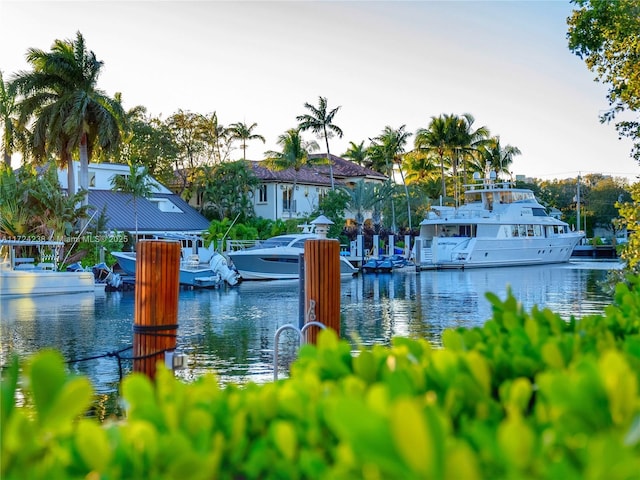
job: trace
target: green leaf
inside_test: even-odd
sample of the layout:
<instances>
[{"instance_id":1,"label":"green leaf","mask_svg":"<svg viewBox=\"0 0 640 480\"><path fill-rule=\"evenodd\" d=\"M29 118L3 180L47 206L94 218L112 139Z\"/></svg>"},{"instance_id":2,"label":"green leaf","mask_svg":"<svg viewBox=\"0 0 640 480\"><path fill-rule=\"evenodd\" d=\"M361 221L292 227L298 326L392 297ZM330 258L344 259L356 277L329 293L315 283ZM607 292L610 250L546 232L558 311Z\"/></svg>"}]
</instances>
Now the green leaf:
<instances>
[{"instance_id":1,"label":"green leaf","mask_svg":"<svg viewBox=\"0 0 640 480\"><path fill-rule=\"evenodd\" d=\"M491 373L489 365L485 357L476 351L467 352L466 359L467 367L485 395L489 395L491 391Z\"/></svg>"},{"instance_id":2,"label":"green leaf","mask_svg":"<svg viewBox=\"0 0 640 480\"><path fill-rule=\"evenodd\" d=\"M35 405L39 420L42 421L47 418L58 394L63 387L67 377L62 357L59 352L52 350L43 350L33 357L27 366L27 370L29 377L29 386L33 394Z\"/></svg>"},{"instance_id":3,"label":"green leaf","mask_svg":"<svg viewBox=\"0 0 640 480\"><path fill-rule=\"evenodd\" d=\"M436 451L434 441L428 429L422 412L415 401L403 398L392 405L390 413L391 430L396 448L401 456L407 463L413 472L417 473L419 477L425 478L431 476L436 460Z\"/></svg>"},{"instance_id":4,"label":"green leaf","mask_svg":"<svg viewBox=\"0 0 640 480\"><path fill-rule=\"evenodd\" d=\"M298 448L298 441L294 425L290 421L274 421L270 427L270 435L278 451L284 456L287 461L293 462L296 456Z\"/></svg>"},{"instance_id":5,"label":"green leaf","mask_svg":"<svg viewBox=\"0 0 640 480\"><path fill-rule=\"evenodd\" d=\"M61 427L70 426L73 420L85 412L90 407L93 397L93 389L89 380L85 377L79 377L68 381L62 388L54 400L52 401L46 417L42 419L42 425L46 425L52 427Z\"/></svg>"},{"instance_id":6,"label":"green leaf","mask_svg":"<svg viewBox=\"0 0 640 480\"><path fill-rule=\"evenodd\" d=\"M75 437L75 446L79 453L84 463L93 471L103 473L107 470L112 457L108 437L104 429L93 421L87 420L82 420L78 425Z\"/></svg>"},{"instance_id":7,"label":"green leaf","mask_svg":"<svg viewBox=\"0 0 640 480\"><path fill-rule=\"evenodd\" d=\"M620 352L610 351L605 353L598 363L598 368L603 381L609 402L609 408L612 420L617 425L625 425L637 411L638 400L639 396L638 379L636 373L632 371Z\"/></svg>"},{"instance_id":8,"label":"green leaf","mask_svg":"<svg viewBox=\"0 0 640 480\"><path fill-rule=\"evenodd\" d=\"M11 359L0 384L0 432L4 432L4 428L8 420L11 416L15 407L15 396L19 375L19 362L18 357L14 355Z\"/></svg>"},{"instance_id":9,"label":"green leaf","mask_svg":"<svg viewBox=\"0 0 640 480\"><path fill-rule=\"evenodd\" d=\"M562 369L566 367L563 355L561 349L555 340L550 340L541 346L541 355L543 360L547 366L553 368L558 369Z\"/></svg>"},{"instance_id":10,"label":"green leaf","mask_svg":"<svg viewBox=\"0 0 640 480\"><path fill-rule=\"evenodd\" d=\"M373 383L377 377L377 361L371 351L367 350L363 350L353 359L353 366L355 374L368 383Z\"/></svg>"},{"instance_id":11,"label":"green leaf","mask_svg":"<svg viewBox=\"0 0 640 480\"><path fill-rule=\"evenodd\" d=\"M530 427L524 421L520 414L511 415L500 424L497 432L499 445L503 452L506 460L520 470L524 470L532 461L534 458L535 436Z\"/></svg>"}]
</instances>

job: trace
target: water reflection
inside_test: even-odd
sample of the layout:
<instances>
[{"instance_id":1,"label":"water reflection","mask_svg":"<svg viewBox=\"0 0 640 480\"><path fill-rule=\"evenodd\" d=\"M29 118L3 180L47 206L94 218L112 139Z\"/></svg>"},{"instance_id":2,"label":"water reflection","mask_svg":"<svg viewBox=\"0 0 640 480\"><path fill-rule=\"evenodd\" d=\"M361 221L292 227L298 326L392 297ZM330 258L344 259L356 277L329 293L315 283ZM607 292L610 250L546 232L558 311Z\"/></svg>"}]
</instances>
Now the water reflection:
<instances>
[{"instance_id":1,"label":"water reflection","mask_svg":"<svg viewBox=\"0 0 640 480\"><path fill-rule=\"evenodd\" d=\"M395 335L424 338L438 345L443 328L479 325L491 317L491 307L484 294L490 290L504 300L509 285L518 299L528 311L536 304L556 311L565 318L601 312L611 299L599 289L598 282L605 278L609 265L585 263L517 268L413 272L361 276L341 281L341 335L363 345L388 344ZM178 375L188 380L207 372L217 372L222 382L268 381L273 378L273 341L276 330L283 325L298 322L298 281L246 282L230 290L181 291L178 318L178 347L188 355L189 366ZM107 395L117 390L120 376L116 358L102 355L131 347L133 336L134 292L116 292L99 295L89 294L62 295L32 299L1 299L0 304L0 362L4 366L12 353L25 357L42 348L53 347L60 350L74 372L87 374L92 380L98 393ZM294 358L296 342L284 335L282 356ZM125 374L131 370L131 362L123 359L121 365ZM92 361L75 361L94 356L102 356ZM132 355L129 351L122 354L122 358Z\"/></svg>"}]
</instances>

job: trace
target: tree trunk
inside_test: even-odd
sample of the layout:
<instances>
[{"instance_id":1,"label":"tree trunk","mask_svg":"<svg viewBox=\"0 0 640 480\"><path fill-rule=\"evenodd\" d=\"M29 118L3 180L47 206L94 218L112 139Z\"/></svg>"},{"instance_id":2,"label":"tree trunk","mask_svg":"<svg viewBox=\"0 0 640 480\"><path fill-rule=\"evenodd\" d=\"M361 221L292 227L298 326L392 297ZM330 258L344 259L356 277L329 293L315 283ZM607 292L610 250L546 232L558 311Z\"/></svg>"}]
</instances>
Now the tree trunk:
<instances>
[{"instance_id":1,"label":"tree trunk","mask_svg":"<svg viewBox=\"0 0 640 480\"><path fill-rule=\"evenodd\" d=\"M327 151L327 159L329 163L331 186L332 191L335 189L334 184L334 178L333 173L332 162L329 149L329 145L326 127L324 127L324 134Z\"/></svg>"},{"instance_id":2,"label":"tree trunk","mask_svg":"<svg viewBox=\"0 0 640 480\"><path fill-rule=\"evenodd\" d=\"M87 137L84 133L80 145L80 165L79 184L80 188L84 189L87 191L84 196L82 201L82 205L88 205L88 191L89 187L88 172L88 164L89 162L87 144Z\"/></svg>"},{"instance_id":3,"label":"tree trunk","mask_svg":"<svg viewBox=\"0 0 640 480\"><path fill-rule=\"evenodd\" d=\"M404 188L407 201L408 219L408 224L409 230L411 233L412 227L411 218L411 214L410 199L408 189L402 169L401 165L399 165L399 169Z\"/></svg>"},{"instance_id":4,"label":"tree trunk","mask_svg":"<svg viewBox=\"0 0 640 480\"><path fill-rule=\"evenodd\" d=\"M67 187L68 195L70 196L76 193L75 180L75 174L73 166L73 161L70 155L64 150L61 155L64 164L65 162L67 166L67 183L68 183Z\"/></svg>"}]
</instances>

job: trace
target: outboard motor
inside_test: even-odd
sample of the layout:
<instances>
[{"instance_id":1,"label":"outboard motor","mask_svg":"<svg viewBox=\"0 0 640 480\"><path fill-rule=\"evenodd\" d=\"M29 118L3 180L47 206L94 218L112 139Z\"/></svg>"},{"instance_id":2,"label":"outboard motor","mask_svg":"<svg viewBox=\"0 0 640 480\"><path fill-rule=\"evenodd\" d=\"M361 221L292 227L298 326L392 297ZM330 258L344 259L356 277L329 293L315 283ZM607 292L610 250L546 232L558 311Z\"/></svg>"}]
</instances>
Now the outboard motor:
<instances>
[{"instance_id":1,"label":"outboard motor","mask_svg":"<svg viewBox=\"0 0 640 480\"><path fill-rule=\"evenodd\" d=\"M230 268L224 256L219 253L215 252L212 256L209 262L209 266L214 272L219 274L230 286L234 286L238 283L239 277L238 272Z\"/></svg>"},{"instance_id":2,"label":"outboard motor","mask_svg":"<svg viewBox=\"0 0 640 480\"><path fill-rule=\"evenodd\" d=\"M71 272L82 272L86 271L82 266L80 262L76 262L67 266L66 271Z\"/></svg>"},{"instance_id":3,"label":"outboard motor","mask_svg":"<svg viewBox=\"0 0 640 480\"><path fill-rule=\"evenodd\" d=\"M99 263L92 268L95 280L100 283L105 283L114 289L118 289L122 284L122 280L120 275L115 273L104 263Z\"/></svg>"}]
</instances>

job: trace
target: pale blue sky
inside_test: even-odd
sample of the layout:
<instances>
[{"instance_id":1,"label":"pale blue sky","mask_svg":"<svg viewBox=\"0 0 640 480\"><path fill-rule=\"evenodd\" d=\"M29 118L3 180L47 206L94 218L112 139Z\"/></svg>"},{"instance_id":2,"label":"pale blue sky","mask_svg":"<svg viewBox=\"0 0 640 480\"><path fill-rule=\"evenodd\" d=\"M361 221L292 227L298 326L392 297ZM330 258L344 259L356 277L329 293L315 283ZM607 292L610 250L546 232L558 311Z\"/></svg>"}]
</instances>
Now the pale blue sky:
<instances>
[{"instance_id":1,"label":"pale blue sky","mask_svg":"<svg viewBox=\"0 0 640 480\"><path fill-rule=\"evenodd\" d=\"M620 141L613 127L599 124L598 115L607 108L606 87L593 81L593 73L566 47L566 19L573 8L568 1L452 1L300 2L144 1L140 2L0 0L0 68L6 77L28 66L23 58L29 46L48 50L55 39L71 39L80 30L89 47L105 65L98 86L108 93L122 92L126 109L143 104L151 114L166 117L180 109L203 113L217 111L220 122L226 125L236 122L257 123L256 132L266 137L268 143L252 142L246 154L249 159L262 159L264 150L277 150L276 137L296 124L295 116L305 113L304 102L317 104L318 96L327 96L330 108L342 106L334 121L344 132L344 138L330 140L331 153L342 154L350 141L359 142L378 135L386 125L396 128L404 124L409 132L428 125L432 115L472 113L478 126L485 125L506 144L516 146L523 151L513 164L513 172L545 179L574 177L580 172L635 177L640 169L629 156L630 141ZM233 158L243 156L239 148Z\"/></svg>"}]
</instances>

